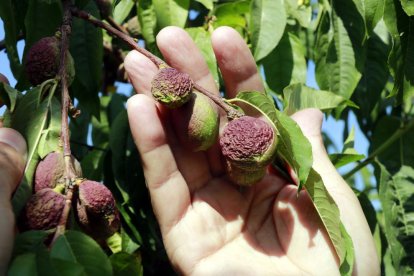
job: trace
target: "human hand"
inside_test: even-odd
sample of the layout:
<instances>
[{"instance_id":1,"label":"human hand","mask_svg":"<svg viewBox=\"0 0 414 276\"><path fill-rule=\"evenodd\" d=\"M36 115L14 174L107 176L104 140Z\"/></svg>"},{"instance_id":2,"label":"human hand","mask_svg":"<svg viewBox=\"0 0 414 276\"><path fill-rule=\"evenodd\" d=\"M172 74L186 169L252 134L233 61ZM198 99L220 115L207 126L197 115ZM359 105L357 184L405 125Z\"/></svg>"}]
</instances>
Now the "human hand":
<instances>
[{"instance_id":1,"label":"human hand","mask_svg":"<svg viewBox=\"0 0 414 276\"><path fill-rule=\"evenodd\" d=\"M0 214L2 214L2 218L0 221L0 275L6 275L7 269L11 256L13 245L15 226L15 219L10 199L13 192L16 188L22 176L25 167L26 143L23 137L15 130L8 128L2 128L2 124L0 121Z\"/></svg>"},{"instance_id":2,"label":"human hand","mask_svg":"<svg viewBox=\"0 0 414 276\"><path fill-rule=\"evenodd\" d=\"M338 258L310 199L303 190L297 198L297 186L270 170L263 180L242 192L238 187L227 180L220 152L217 144L207 152L191 152L178 142L171 111L156 103L150 93L151 81L158 69L150 61L133 50L124 61L130 81L139 94L128 100L128 112L132 134L141 155L143 167L154 210L160 226L167 253L176 270L185 275L296 275L301 274L338 275ZM314 167L321 175L328 190L340 209L342 220L354 243L356 258L354 273L361 275L379 275L379 265L372 237L359 203L353 192L337 172L327 156L320 133L322 115L318 110L310 109L298 112L292 116L311 143L314 156ZM213 48L225 83L227 96L234 97L238 91L249 90L263 91L264 87L249 49L237 32L230 28L223 27L215 30L212 36ZM158 34L157 43L168 64L190 75L193 80L210 91L219 94L216 85L200 52L185 31L175 27L167 27ZM227 120L223 115L221 122Z\"/></svg>"}]
</instances>

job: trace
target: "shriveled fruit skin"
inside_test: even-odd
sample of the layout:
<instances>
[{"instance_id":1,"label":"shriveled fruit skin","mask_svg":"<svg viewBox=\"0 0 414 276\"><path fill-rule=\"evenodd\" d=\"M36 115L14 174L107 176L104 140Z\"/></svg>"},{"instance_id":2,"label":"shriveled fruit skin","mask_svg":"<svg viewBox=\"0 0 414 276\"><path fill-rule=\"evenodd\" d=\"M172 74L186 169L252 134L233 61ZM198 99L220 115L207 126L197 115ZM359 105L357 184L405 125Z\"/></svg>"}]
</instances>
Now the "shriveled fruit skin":
<instances>
[{"instance_id":1,"label":"shriveled fruit skin","mask_svg":"<svg viewBox=\"0 0 414 276\"><path fill-rule=\"evenodd\" d=\"M10 84L8 79L7 78L7 77L0 73L0 82L4 83L9 85ZM1 108L4 104L2 100L0 98L0 106Z\"/></svg>"},{"instance_id":2,"label":"shriveled fruit skin","mask_svg":"<svg viewBox=\"0 0 414 276\"><path fill-rule=\"evenodd\" d=\"M181 106L190 100L191 95L193 87L193 82L189 75L185 73L179 71L173 68L168 67L160 69L154 77L152 81L151 93L156 100L170 108L176 108Z\"/></svg>"},{"instance_id":3,"label":"shriveled fruit skin","mask_svg":"<svg viewBox=\"0 0 414 276\"><path fill-rule=\"evenodd\" d=\"M104 185L98 182L89 180L84 180L79 186L79 190L78 199L76 203L77 217L80 225L86 233L97 239L105 239L109 237L119 230L120 226L120 219L119 212L116 206L116 203L110 190Z\"/></svg>"},{"instance_id":4,"label":"shriveled fruit skin","mask_svg":"<svg viewBox=\"0 0 414 276\"><path fill-rule=\"evenodd\" d=\"M32 85L37 85L49 79L54 78L57 74L59 69L60 59L60 40L55 36L51 36L49 37L45 37L34 43L29 50L25 59L25 68L26 74L29 80ZM68 83L70 85L74 78L75 71L74 70L74 61L68 50L67 55L67 59L66 68Z\"/></svg>"},{"instance_id":5,"label":"shriveled fruit skin","mask_svg":"<svg viewBox=\"0 0 414 276\"><path fill-rule=\"evenodd\" d=\"M276 151L277 139L274 128L268 123L261 119L248 116L242 116L242 117L231 121L227 124L220 138L220 144L222 153L226 160L227 170L230 179L237 184L249 186L261 180L265 174L266 170L266 166L270 164L274 157Z\"/></svg>"},{"instance_id":6,"label":"shriveled fruit skin","mask_svg":"<svg viewBox=\"0 0 414 276\"><path fill-rule=\"evenodd\" d=\"M193 92L190 100L184 105L179 108L174 110L173 115L175 126L177 130L177 134L182 144L186 145L189 148L194 151L203 151L208 150L211 146L217 142L219 130L219 117L217 109L214 103L206 96L198 92Z\"/></svg>"},{"instance_id":7,"label":"shriveled fruit skin","mask_svg":"<svg viewBox=\"0 0 414 276\"><path fill-rule=\"evenodd\" d=\"M64 158L62 153L58 152L50 152L44 159L40 161L36 168L34 179L34 191L37 192L43 189L48 188L55 188L56 184L63 178L64 170ZM78 177L82 177L82 172L80 164L73 156L72 158L73 162L75 171Z\"/></svg>"},{"instance_id":8,"label":"shriveled fruit skin","mask_svg":"<svg viewBox=\"0 0 414 276\"><path fill-rule=\"evenodd\" d=\"M32 230L46 230L51 229L57 226L65 204L65 196L52 190L53 189L46 188L32 195L28 202L26 204L23 215L24 217L23 222L27 229Z\"/></svg>"}]
</instances>

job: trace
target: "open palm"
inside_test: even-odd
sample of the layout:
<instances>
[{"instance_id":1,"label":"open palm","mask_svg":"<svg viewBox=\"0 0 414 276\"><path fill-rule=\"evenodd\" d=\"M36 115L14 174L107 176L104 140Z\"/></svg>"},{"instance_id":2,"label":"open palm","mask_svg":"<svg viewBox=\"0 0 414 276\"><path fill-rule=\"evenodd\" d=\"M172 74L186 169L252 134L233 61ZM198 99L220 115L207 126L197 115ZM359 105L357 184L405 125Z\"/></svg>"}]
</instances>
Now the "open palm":
<instances>
[{"instance_id":1,"label":"open palm","mask_svg":"<svg viewBox=\"0 0 414 276\"><path fill-rule=\"evenodd\" d=\"M338 261L333 248L310 200L304 191L297 197L297 186L270 170L263 180L252 187L242 189L227 180L219 149L217 144L207 152L192 152L179 142L179 134L176 127L177 114L155 103L150 94L151 81L158 68L137 52L131 52L124 62L131 82L139 94L128 100L128 112L132 132L141 156L145 175L154 209L158 219L167 253L177 271L186 275L338 275ZM370 231L357 199L330 162L323 147L320 131L322 116L318 110L304 110L293 116L312 145L314 157L314 167L321 175L329 191L339 207L342 221L353 239L356 255L355 275L378 275L378 262ZM249 90L263 91L263 86L254 61L247 46L237 32L229 28L221 27L212 34L212 44L225 84L228 97L233 97L238 91ZM170 26L159 33L157 43L167 62L172 66L191 75L193 80L210 91L218 93L216 85L200 52L184 30ZM220 122L225 124L225 115Z\"/></svg>"}]
</instances>

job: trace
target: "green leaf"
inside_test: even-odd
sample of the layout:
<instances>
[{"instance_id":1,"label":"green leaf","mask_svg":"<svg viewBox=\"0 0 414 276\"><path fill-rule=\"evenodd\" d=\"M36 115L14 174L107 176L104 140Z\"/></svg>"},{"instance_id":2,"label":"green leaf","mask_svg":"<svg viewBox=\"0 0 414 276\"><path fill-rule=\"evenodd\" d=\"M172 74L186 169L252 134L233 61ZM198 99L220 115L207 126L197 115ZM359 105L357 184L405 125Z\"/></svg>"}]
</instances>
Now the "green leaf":
<instances>
[{"instance_id":1,"label":"green leaf","mask_svg":"<svg viewBox=\"0 0 414 276\"><path fill-rule=\"evenodd\" d=\"M98 148L100 149L95 149L91 151L85 156L84 157L81 162L82 172L82 176L88 179L98 181L98 182L102 180L103 178L103 164L105 156L106 153L104 149Z\"/></svg>"},{"instance_id":2,"label":"green leaf","mask_svg":"<svg viewBox=\"0 0 414 276\"><path fill-rule=\"evenodd\" d=\"M157 25L159 29L169 26L173 26L184 27L187 20L190 1L188 0L152 0L157 20Z\"/></svg>"},{"instance_id":3,"label":"green leaf","mask_svg":"<svg viewBox=\"0 0 414 276\"><path fill-rule=\"evenodd\" d=\"M144 38L146 43L150 45L155 43L155 39L157 24L156 14L155 11L154 6L151 0L143 0L139 2L139 3L137 11L138 17L139 22L141 27L142 35Z\"/></svg>"},{"instance_id":4,"label":"green leaf","mask_svg":"<svg viewBox=\"0 0 414 276\"><path fill-rule=\"evenodd\" d=\"M368 34L371 34L376 25L379 21L383 15L384 9L384 1L386 0L353 0L357 8L364 20L366 28Z\"/></svg>"},{"instance_id":5,"label":"green leaf","mask_svg":"<svg viewBox=\"0 0 414 276\"><path fill-rule=\"evenodd\" d=\"M66 233L58 238L51 249L50 254L53 263L59 267L63 265L67 268L72 267L70 266L76 267L76 271L79 271L79 266L82 267L84 275L112 275L112 268L108 258L97 243L90 237L80 232L74 231L67 231Z\"/></svg>"},{"instance_id":6,"label":"green leaf","mask_svg":"<svg viewBox=\"0 0 414 276\"><path fill-rule=\"evenodd\" d=\"M340 219L339 209L326 189L320 176L314 169L310 169L309 176L304 187L309 195L320 217L338 256L340 261L340 269L341 275L351 275L352 273L354 261L354 253L352 241L341 222Z\"/></svg>"},{"instance_id":7,"label":"green leaf","mask_svg":"<svg viewBox=\"0 0 414 276\"><path fill-rule=\"evenodd\" d=\"M15 237L13 249L13 256L15 256L23 254L29 252L36 252L36 250L40 248L44 248L46 249L44 242L46 238L50 233L49 233L45 231L35 230L30 230L32 231L28 231L20 233Z\"/></svg>"},{"instance_id":8,"label":"green leaf","mask_svg":"<svg viewBox=\"0 0 414 276\"><path fill-rule=\"evenodd\" d=\"M310 143L303 134L299 126L288 116L277 110L272 102L264 93L256 92L251 92L245 91L238 94L236 98L232 99L231 102L241 102L249 104L257 109L269 119L269 121L273 123L278 133L279 142L278 143L278 153L293 169L298 177L300 187L305 183L312 165L313 160L312 155L312 151Z\"/></svg>"},{"instance_id":9,"label":"green leaf","mask_svg":"<svg viewBox=\"0 0 414 276\"><path fill-rule=\"evenodd\" d=\"M214 28L217 28L221 26L229 26L237 30L242 33L246 29L247 25L247 20L246 18L250 11L250 1L238 1L236 2L232 2L220 4L216 6L212 12L212 15L214 15L215 19L212 23Z\"/></svg>"},{"instance_id":10,"label":"green leaf","mask_svg":"<svg viewBox=\"0 0 414 276\"><path fill-rule=\"evenodd\" d=\"M209 10L212 10L213 8L213 0L195 0L200 3L206 8Z\"/></svg>"},{"instance_id":11,"label":"green leaf","mask_svg":"<svg viewBox=\"0 0 414 276\"><path fill-rule=\"evenodd\" d=\"M320 90L316 90L300 83L296 83L291 85L290 85L283 90L284 98L284 105L285 109L284 111L287 115L291 115L296 112L303 109L308 108L316 108L326 112L336 108L343 105L346 105L355 107L355 104L348 100L331 92L327 91Z\"/></svg>"},{"instance_id":12,"label":"green leaf","mask_svg":"<svg viewBox=\"0 0 414 276\"><path fill-rule=\"evenodd\" d=\"M33 276L39 275L37 271L36 253L27 253L18 256L14 259L9 269L8 274L10 276L18 276L22 275Z\"/></svg>"},{"instance_id":13,"label":"green leaf","mask_svg":"<svg viewBox=\"0 0 414 276\"><path fill-rule=\"evenodd\" d=\"M354 148L354 139L355 133L354 128L352 128L344 144L344 146L342 152L337 154L330 154L329 157L332 162L335 166L337 168L341 167L350 163L358 161L364 158L365 157L363 154L359 154Z\"/></svg>"},{"instance_id":14,"label":"green leaf","mask_svg":"<svg viewBox=\"0 0 414 276\"><path fill-rule=\"evenodd\" d=\"M413 29L414 25L414 19L407 16L404 12L399 1L386 0L385 5L384 20L391 35L393 40L393 45L388 62L392 76L394 77L394 87L392 93L388 96L397 96L398 102L402 103L405 111L409 112L412 107L412 99L414 96L414 59L411 57L414 50L414 33Z\"/></svg>"},{"instance_id":15,"label":"green leaf","mask_svg":"<svg viewBox=\"0 0 414 276\"><path fill-rule=\"evenodd\" d=\"M308 4L302 3L305 1L289 0L285 0L284 2L286 9L288 15L298 21L298 22L302 27L307 28L309 27L311 22L312 16L312 7Z\"/></svg>"},{"instance_id":16,"label":"green leaf","mask_svg":"<svg viewBox=\"0 0 414 276\"><path fill-rule=\"evenodd\" d=\"M379 184L379 195L384 215L384 228L388 243L392 259L393 265L397 271L397 275L410 275L414 273L414 258L412 254L414 247L414 207L413 203L414 191L414 168L407 166L402 166L398 172L391 174L380 162L375 163L377 181Z\"/></svg>"},{"instance_id":17,"label":"green leaf","mask_svg":"<svg viewBox=\"0 0 414 276\"><path fill-rule=\"evenodd\" d=\"M7 106L9 111L13 112L16 106L17 99L22 96L22 93L9 85L5 83L0 83L0 98L5 105Z\"/></svg>"},{"instance_id":18,"label":"green leaf","mask_svg":"<svg viewBox=\"0 0 414 276\"><path fill-rule=\"evenodd\" d=\"M323 90L331 91L340 96L346 99L350 98L361 76L361 74L358 68L360 67L358 59L362 59L356 51L361 49L354 50L350 35L345 27L343 20L333 11L331 16L327 11L322 17L318 28L318 32L315 50L316 77L319 87ZM330 27L332 23L333 28Z\"/></svg>"},{"instance_id":19,"label":"green leaf","mask_svg":"<svg viewBox=\"0 0 414 276\"><path fill-rule=\"evenodd\" d=\"M217 88L219 85L219 80L217 64L216 58L212 46L211 41L211 37L210 33L200 26L196 28L187 28L186 30L189 34L199 49L200 49L203 56L215 81Z\"/></svg>"},{"instance_id":20,"label":"green leaf","mask_svg":"<svg viewBox=\"0 0 414 276\"><path fill-rule=\"evenodd\" d=\"M403 9L408 16L413 16L414 14L414 2L409 0L401 0L401 4Z\"/></svg>"},{"instance_id":21,"label":"green leaf","mask_svg":"<svg viewBox=\"0 0 414 276\"><path fill-rule=\"evenodd\" d=\"M78 104L77 108L82 111L79 116L75 118L71 118L69 128L70 126L71 140L70 138L71 146L71 150L73 155L77 157L77 159L82 160L85 155L88 154L89 149L86 145L88 140L90 122L91 120L91 116L89 112L84 108Z\"/></svg>"},{"instance_id":22,"label":"green leaf","mask_svg":"<svg viewBox=\"0 0 414 276\"><path fill-rule=\"evenodd\" d=\"M132 0L122 0L124 1L120 1L119 4L116 5L114 9L113 16L114 20L119 24L121 24L128 16L131 12L134 7L135 7L136 3L136 1Z\"/></svg>"},{"instance_id":23,"label":"green leaf","mask_svg":"<svg viewBox=\"0 0 414 276\"><path fill-rule=\"evenodd\" d=\"M22 181L21 182L13 196L12 202L14 213L18 216L21 210L32 193L32 184L34 172L40 157L38 152L40 144L45 134L45 130L48 130L50 119L50 115L53 110L60 110L60 104L57 99L49 97L39 102L38 100L41 94L40 87L33 88L35 89L27 91L25 95L18 103L15 111L13 112L10 126L20 132L26 140L28 148L27 155L27 163ZM51 127L49 135L56 137L59 133L52 134L56 127ZM58 141L54 141L56 145Z\"/></svg>"},{"instance_id":24,"label":"green leaf","mask_svg":"<svg viewBox=\"0 0 414 276\"><path fill-rule=\"evenodd\" d=\"M304 83L306 80L307 72L307 68L305 56L306 51L299 38L290 32L286 32L275 49L267 56L262 61L266 82L272 90L279 94L283 91L284 88L290 84L299 82Z\"/></svg>"},{"instance_id":25,"label":"green leaf","mask_svg":"<svg viewBox=\"0 0 414 276\"><path fill-rule=\"evenodd\" d=\"M103 46L103 41L102 30L83 20L78 18L74 18L72 26L72 31L70 43L70 51L74 59L76 72L75 79L71 86L71 90L76 98L79 100L80 105L94 116L99 117L99 99L98 94L101 88L102 74ZM85 10L94 16L99 18L99 13L94 1L90 1L85 8Z\"/></svg>"},{"instance_id":26,"label":"green leaf","mask_svg":"<svg viewBox=\"0 0 414 276\"><path fill-rule=\"evenodd\" d=\"M143 275L143 270L140 257L123 252L121 252L111 255L110 260L112 264L114 272L114 276L132 275L141 276Z\"/></svg>"},{"instance_id":27,"label":"green leaf","mask_svg":"<svg viewBox=\"0 0 414 276\"><path fill-rule=\"evenodd\" d=\"M372 34L367 41L367 57L363 74L361 79L352 98L353 100L360 108L353 111L356 113L359 124L368 137L369 136L378 115L385 107L383 101L381 100L381 96L390 77L390 75L387 62L390 49L390 40L388 31L386 30L384 22L380 21Z\"/></svg>"},{"instance_id":28,"label":"green leaf","mask_svg":"<svg viewBox=\"0 0 414 276\"><path fill-rule=\"evenodd\" d=\"M26 36L25 43L25 49L29 49L33 43L46 36L53 36L60 25L62 21L62 7L60 1L56 1L49 3L43 1L35 0L29 0L28 3L29 3L27 12L25 18Z\"/></svg>"},{"instance_id":29,"label":"green leaf","mask_svg":"<svg viewBox=\"0 0 414 276\"><path fill-rule=\"evenodd\" d=\"M251 6L250 30L253 49L253 54L256 61L260 60L267 56L278 44L283 35L286 24L286 14L284 4L282 0L253 0Z\"/></svg>"},{"instance_id":30,"label":"green leaf","mask_svg":"<svg viewBox=\"0 0 414 276\"><path fill-rule=\"evenodd\" d=\"M20 60L18 55L17 46L18 35L19 31L18 24L15 12L16 5L15 1L9 0L2 0L0 3L0 17L2 20L4 25L5 39L5 43L8 60L10 61L10 66L14 76L16 79L21 73L21 67Z\"/></svg>"}]
</instances>

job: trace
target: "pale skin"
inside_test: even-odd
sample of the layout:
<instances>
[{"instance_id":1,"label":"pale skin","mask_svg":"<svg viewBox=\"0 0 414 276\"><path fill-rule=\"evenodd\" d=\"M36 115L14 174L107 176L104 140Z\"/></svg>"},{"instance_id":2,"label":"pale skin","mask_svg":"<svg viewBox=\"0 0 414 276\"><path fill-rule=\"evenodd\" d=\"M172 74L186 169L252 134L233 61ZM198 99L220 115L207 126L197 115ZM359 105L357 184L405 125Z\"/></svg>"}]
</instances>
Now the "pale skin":
<instances>
[{"instance_id":1,"label":"pale skin","mask_svg":"<svg viewBox=\"0 0 414 276\"><path fill-rule=\"evenodd\" d=\"M147 59L134 50L126 57L125 66L132 84L138 93L127 102L131 130L140 153L151 200L160 226L166 250L171 262L178 273L186 275L338 275L338 259L312 204L304 191L297 197L297 187L270 169L263 180L251 188L242 190L227 180L221 156L217 145L205 153L193 153L179 143L174 126L171 122L170 112L155 102L150 95L151 80L158 69ZM341 218L354 243L356 258L354 275L379 275L379 264L371 234L357 198L330 162L323 144L320 131L323 116L318 110L310 109L298 112L292 116L312 144L314 167L321 175L327 188L340 209ZM13 130L0 128L0 212L4 214L0 224L0 275L5 274L12 248L14 221L10 200L12 192L18 184L24 169L26 148L23 138ZM225 82L227 97L234 97L237 91L248 90L264 91L263 85L250 52L242 38L233 29L222 27L213 32L212 39L213 47ZM157 35L157 43L167 62L172 66L191 75L192 79L213 93L218 93L217 88L199 51L185 32L177 27L167 27ZM222 123L226 120L223 114Z\"/></svg>"},{"instance_id":2,"label":"pale skin","mask_svg":"<svg viewBox=\"0 0 414 276\"><path fill-rule=\"evenodd\" d=\"M126 58L125 65L130 81L138 93L128 101L128 112L132 133L141 156L145 175L152 202L161 230L166 250L172 264L180 274L189 275L338 275L338 259L332 245L308 196L303 190L297 198L297 186L270 170L262 181L242 191L235 185L227 180L217 144L207 152L191 152L179 142L170 111L155 102L150 95L151 80L158 69L146 58L134 50ZM354 243L356 258L353 275L379 275L379 264L372 236L360 205L355 195L330 162L322 141L321 133L322 113L315 108L298 112L292 116L312 145L315 170L320 173L328 190L340 209L340 216ZM233 98L238 91L249 90L265 91L249 48L235 30L223 26L213 32L212 45L225 83L227 98ZM167 63L191 76L195 82L212 92L218 94L216 85L201 54L189 36L181 28L169 27L162 30L157 37L157 43ZM226 121L223 114L222 122Z\"/></svg>"}]
</instances>

